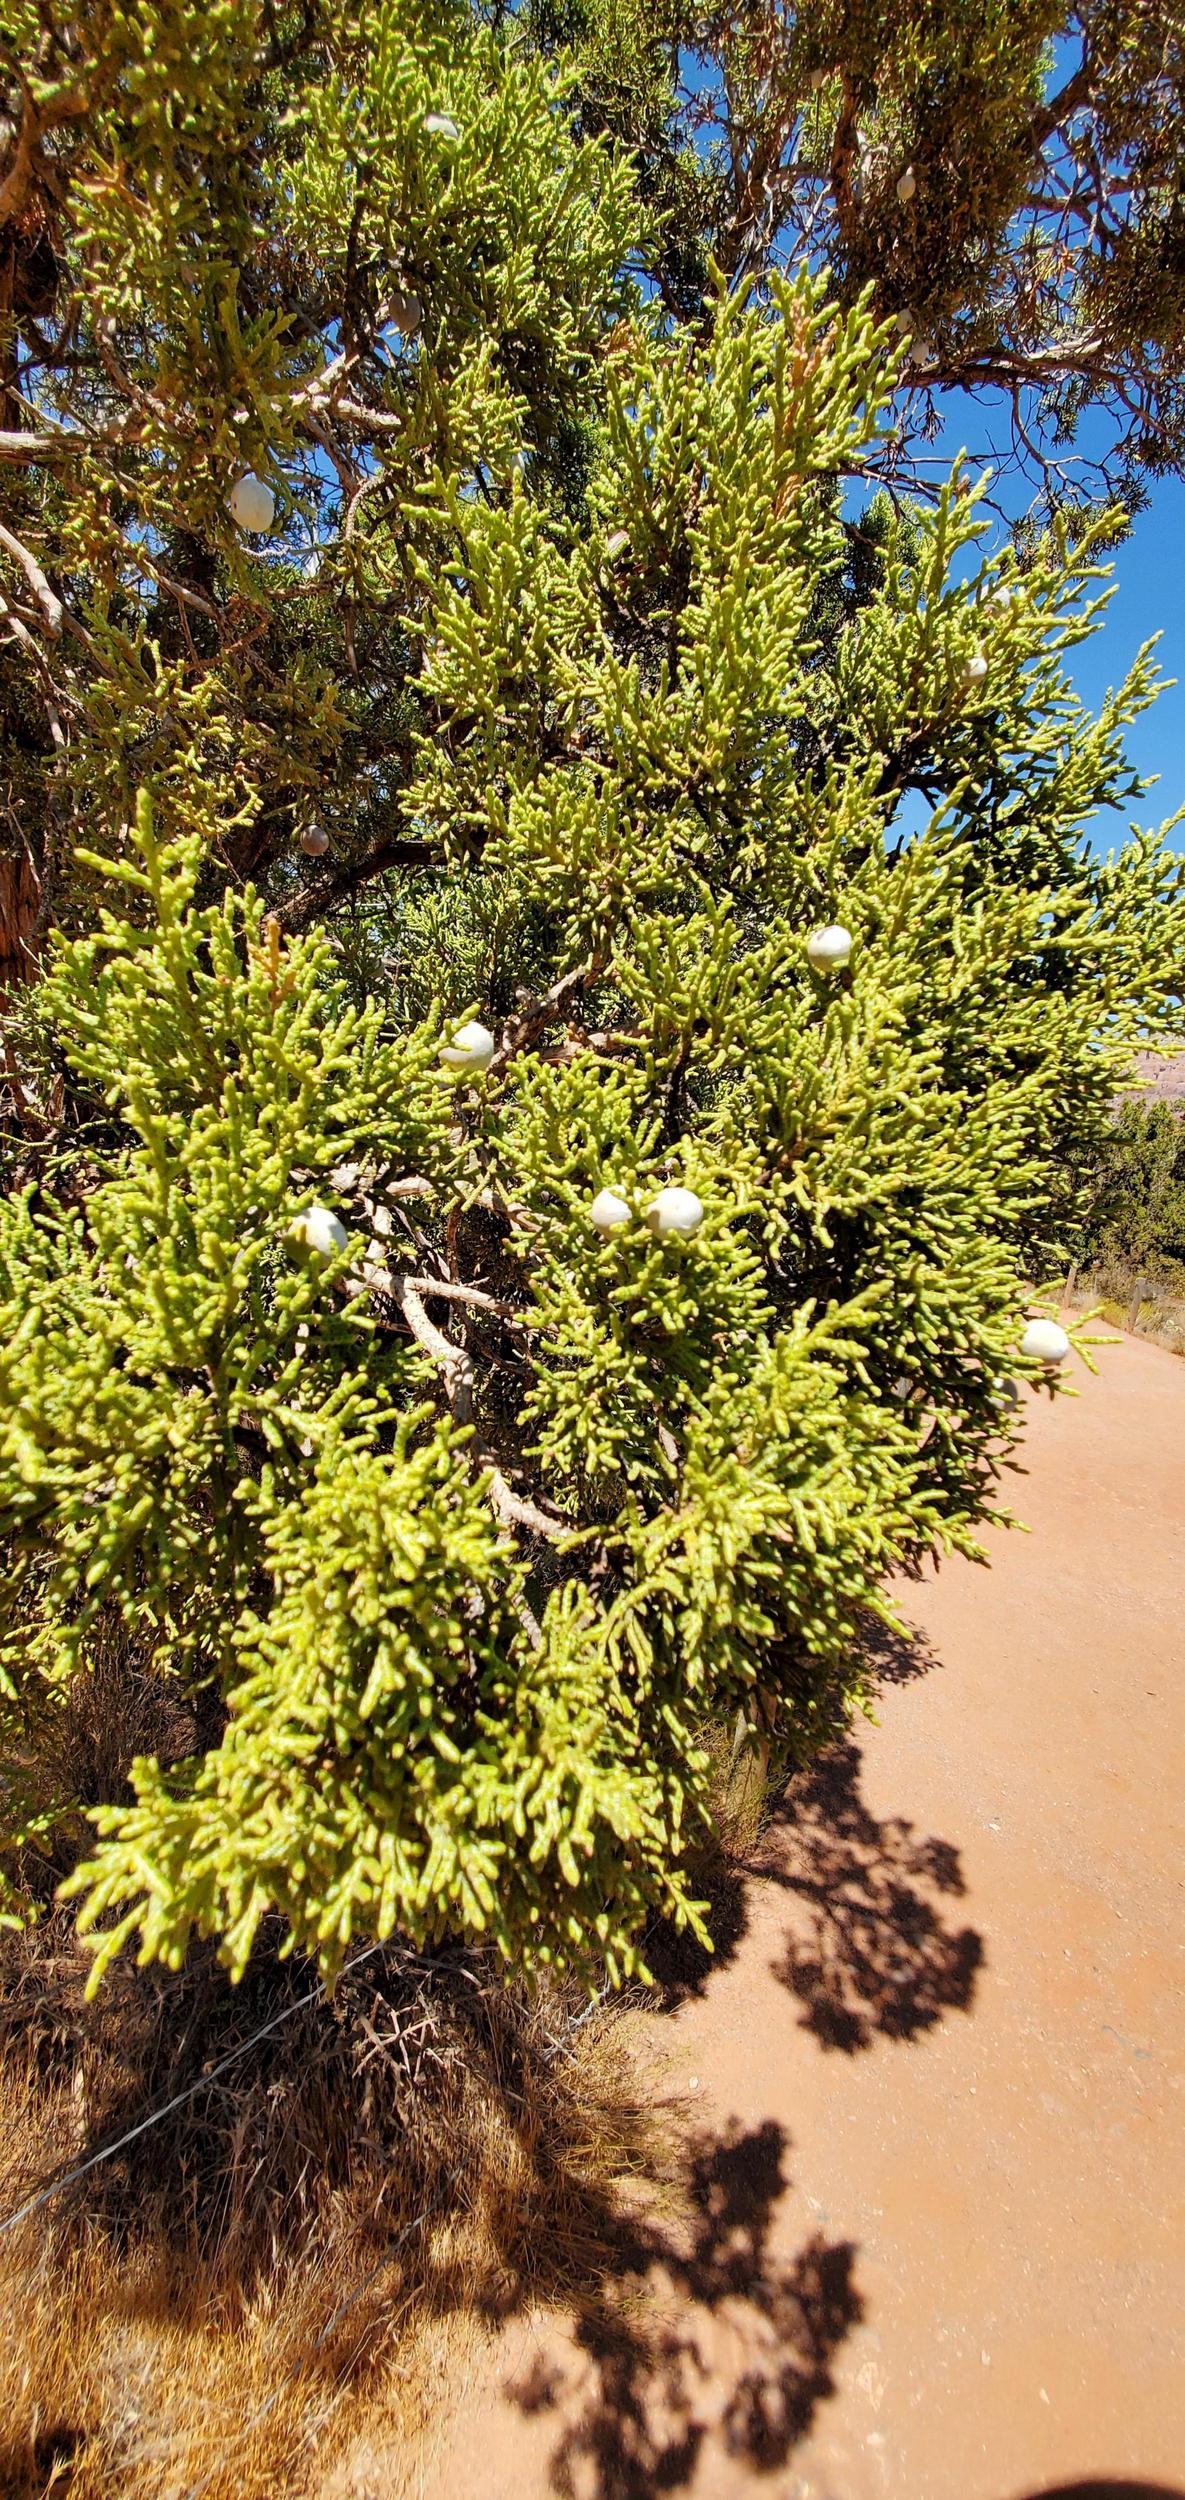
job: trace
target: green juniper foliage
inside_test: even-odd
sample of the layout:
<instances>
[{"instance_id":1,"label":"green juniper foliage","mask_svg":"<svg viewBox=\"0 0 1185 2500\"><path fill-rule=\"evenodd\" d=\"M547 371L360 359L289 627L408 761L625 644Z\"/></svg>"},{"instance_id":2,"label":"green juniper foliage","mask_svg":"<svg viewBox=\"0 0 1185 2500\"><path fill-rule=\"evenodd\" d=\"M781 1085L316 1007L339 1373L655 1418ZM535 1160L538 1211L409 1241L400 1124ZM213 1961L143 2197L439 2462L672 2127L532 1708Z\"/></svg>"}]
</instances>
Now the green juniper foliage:
<instances>
[{"instance_id":1,"label":"green juniper foliage","mask_svg":"<svg viewBox=\"0 0 1185 2500\"><path fill-rule=\"evenodd\" d=\"M439 512L442 479L497 496L526 454L551 493L571 503L586 467L587 375L622 306L636 222L628 159L574 133L563 78L473 22L463 0L352 10L336 1L275 11L256 0L155 0L154 6L53 11L36 0L9 0L12 113L30 144L12 173L21 212L12 311L0 303L0 575L0 593L17 639L0 648L0 702L11 817L0 829L0 992L28 974L50 919L84 921L94 898L70 867L79 832L101 851L149 784L161 833L197 830L225 872L292 883L297 837L317 822L333 839L323 881L374 872L411 853L401 795L421 731L444 725L420 681L433 601L417 589L421 565L433 585L448 554ZM243 475L259 475L277 501L270 535L238 528L227 499Z\"/></svg>"},{"instance_id":2,"label":"green juniper foliage","mask_svg":"<svg viewBox=\"0 0 1185 2500\"><path fill-rule=\"evenodd\" d=\"M562 79L459 14L305 15L282 77L251 9L152 11L175 45L123 59L108 105L133 137L78 179L97 275L80 313L135 391L96 392L93 441L46 458L24 522L73 605L68 719L25 783L70 870L61 931L11 1032L10 1191L0 1211L0 1501L6 1570L1 1634L14 1916L30 1852L78 1828L79 1799L37 1788L37 1738L113 1641L190 1703L189 1750L134 1764L130 1790L97 1802L69 1886L103 1965L127 1943L175 1966L198 1931L240 1972L269 1909L331 1975L357 1935L487 1935L508 1959L635 1967L648 1915L698 1920L688 1859L709 1815L709 1726L792 1750L859 1690L855 1635L894 1565L929 1550L969 1550L996 1501L1025 1309L1045 1256L1049 1167L1100 1135L1135 1042L1172 1027L1185 937L1185 878L1157 835L1100 860L1080 843L1093 811L1132 792L1121 732L1155 686L1147 653L1097 721L1075 702L1063 666L1104 597L1090 532L977 564L980 505L957 474L928 515L872 508L854 553L840 492L878 437L901 351L866 301L838 310L808 274L753 295L718 278L694 332L630 284L631 168L565 118ZM256 542L229 518L225 493L246 467L275 484L282 527ZM384 351L394 282L423 291L419 329ZM819 967L807 939L839 923L848 959ZM210 84L194 100L178 62L190 36ZM315 861L296 847L315 817L332 839Z\"/></svg>"}]
</instances>

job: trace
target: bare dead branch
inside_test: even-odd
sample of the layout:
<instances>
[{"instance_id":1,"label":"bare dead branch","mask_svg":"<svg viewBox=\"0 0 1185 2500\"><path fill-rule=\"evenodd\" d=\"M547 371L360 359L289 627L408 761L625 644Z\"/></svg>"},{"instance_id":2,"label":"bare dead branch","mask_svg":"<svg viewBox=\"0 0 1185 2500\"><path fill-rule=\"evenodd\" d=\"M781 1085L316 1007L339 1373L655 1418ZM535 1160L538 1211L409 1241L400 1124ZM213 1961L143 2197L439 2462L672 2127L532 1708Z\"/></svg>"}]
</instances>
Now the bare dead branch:
<instances>
[{"instance_id":1,"label":"bare dead branch","mask_svg":"<svg viewBox=\"0 0 1185 2500\"><path fill-rule=\"evenodd\" d=\"M361 403L343 396L336 399L333 405L333 415L343 423L355 429L378 436L403 434L406 430L406 420L400 415L370 408Z\"/></svg>"},{"instance_id":2,"label":"bare dead branch","mask_svg":"<svg viewBox=\"0 0 1185 2500\"><path fill-rule=\"evenodd\" d=\"M429 843L414 839L389 837L378 843L360 859L303 887L285 903L278 905L276 915L287 934L303 931L338 903L390 868L443 866L441 854Z\"/></svg>"},{"instance_id":3,"label":"bare dead branch","mask_svg":"<svg viewBox=\"0 0 1185 2500\"><path fill-rule=\"evenodd\" d=\"M380 1260L368 1255L361 1272L367 1285L399 1301L404 1290L409 1288L421 1302L435 1298L466 1306L524 1328L533 1325L515 1306L472 1285L423 1274L409 1275L404 1271L392 1271Z\"/></svg>"},{"instance_id":4,"label":"bare dead branch","mask_svg":"<svg viewBox=\"0 0 1185 2500\"><path fill-rule=\"evenodd\" d=\"M506 1021L498 1047L490 1064L490 1074L498 1074L512 1057L532 1043L554 1020L565 1003L597 978L604 969L607 958L601 953L562 975L547 991L535 999L524 1001L515 1016Z\"/></svg>"},{"instance_id":5,"label":"bare dead branch","mask_svg":"<svg viewBox=\"0 0 1185 2500\"><path fill-rule=\"evenodd\" d=\"M0 432L0 459L9 459L21 462L33 462L48 458L76 455L79 445L89 443L92 438L75 433L39 434L3 428Z\"/></svg>"},{"instance_id":6,"label":"bare dead branch","mask_svg":"<svg viewBox=\"0 0 1185 2500\"><path fill-rule=\"evenodd\" d=\"M6 526L0 523L0 543L23 571L43 616L46 631L55 639L60 636L65 612L62 602L54 591L44 571L31 552Z\"/></svg>"},{"instance_id":7,"label":"bare dead branch","mask_svg":"<svg viewBox=\"0 0 1185 2500\"><path fill-rule=\"evenodd\" d=\"M54 746L64 750L66 741L58 706L58 693L43 652L36 638L9 601L0 592L0 616L9 637L19 643L28 654L38 676Z\"/></svg>"},{"instance_id":8,"label":"bare dead branch","mask_svg":"<svg viewBox=\"0 0 1185 2500\"><path fill-rule=\"evenodd\" d=\"M113 322L109 317L95 322L95 335L99 356L108 377L119 391L144 415L148 415L173 430L177 430L177 413L138 383L128 374L116 354L112 341Z\"/></svg>"},{"instance_id":9,"label":"bare dead branch","mask_svg":"<svg viewBox=\"0 0 1185 2500\"><path fill-rule=\"evenodd\" d=\"M473 1285L418 1274L409 1280L418 1294L427 1299L434 1297L464 1305L524 1328L533 1325L519 1309Z\"/></svg>"},{"instance_id":10,"label":"bare dead branch","mask_svg":"<svg viewBox=\"0 0 1185 2500\"><path fill-rule=\"evenodd\" d=\"M221 626L223 619L214 603L188 586L178 582L168 574L141 548L136 548L136 564L155 582L182 605L197 610Z\"/></svg>"},{"instance_id":11,"label":"bare dead branch","mask_svg":"<svg viewBox=\"0 0 1185 2500\"><path fill-rule=\"evenodd\" d=\"M1088 63L1084 61L1064 83L1060 90L1031 115L1028 126L1028 133L1034 152L1042 149L1053 135L1091 95L1092 74Z\"/></svg>"},{"instance_id":12,"label":"bare dead branch","mask_svg":"<svg viewBox=\"0 0 1185 2500\"><path fill-rule=\"evenodd\" d=\"M842 226L851 219L853 204L851 177L857 149L856 95L845 72L842 81L842 101L834 130L830 164L830 185Z\"/></svg>"}]
</instances>

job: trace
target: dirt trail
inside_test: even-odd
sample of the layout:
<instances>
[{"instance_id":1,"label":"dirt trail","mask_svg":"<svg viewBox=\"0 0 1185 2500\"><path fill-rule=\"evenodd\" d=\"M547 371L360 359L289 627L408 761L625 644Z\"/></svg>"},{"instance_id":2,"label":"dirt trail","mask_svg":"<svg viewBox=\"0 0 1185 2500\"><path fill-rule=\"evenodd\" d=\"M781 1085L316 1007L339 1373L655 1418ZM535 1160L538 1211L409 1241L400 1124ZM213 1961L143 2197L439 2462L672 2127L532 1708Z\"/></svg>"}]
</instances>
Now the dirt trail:
<instances>
[{"instance_id":1,"label":"dirt trail","mask_svg":"<svg viewBox=\"0 0 1185 2500\"><path fill-rule=\"evenodd\" d=\"M994 1537L991 1574L959 1562L902 1596L923 1637L917 1672L890 1660L880 1719L793 1792L793 1813L726 1911L719 1962L667 2016L646 2019L673 2102L699 2137L699 2221L684 2233L641 2230L621 2276L575 2320L519 2319L491 2342L406 2480L372 2486L429 2500L626 2500L670 2492L696 2500L1016 2500L1092 2477L1091 2492L1130 2490L1132 2477L1185 2486L1182 1800L1185 1765L1185 1363L1129 1338L1075 1401L1034 1399L1025 1466L1012 1498L1033 1534Z\"/></svg>"}]
</instances>

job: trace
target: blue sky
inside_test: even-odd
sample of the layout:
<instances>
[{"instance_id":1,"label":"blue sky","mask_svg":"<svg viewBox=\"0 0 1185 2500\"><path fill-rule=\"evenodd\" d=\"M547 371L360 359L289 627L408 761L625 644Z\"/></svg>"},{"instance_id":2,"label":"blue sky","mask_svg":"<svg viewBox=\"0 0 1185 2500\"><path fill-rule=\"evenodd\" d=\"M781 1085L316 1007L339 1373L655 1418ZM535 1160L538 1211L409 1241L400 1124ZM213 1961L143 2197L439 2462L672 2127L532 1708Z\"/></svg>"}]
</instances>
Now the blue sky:
<instances>
[{"instance_id":1,"label":"blue sky","mask_svg":"<svg viewBox=\"0 0 1185 2500\"><path fill-rule=\"evenodd\" d=\"M1091 832L1094 845L1103 851L1126 838L1130 818L1155 827L1185 801L1185 603L1180 552L1185 533L1185 481L1148 479L1151 502L1110 558L1116 589L1100 632L1070 655L1070 673L1082 702L1094 708L1121 679L1144 641L1159 633L1157 660L1163 676L1184 681L1167 687L1156 705L1138 718L1127 734L1132 766L1144 777L1158 776L1157 784L1136 807L1099 815ZM994 415L991 394L934 393L942 429L927 451L947 463L962 449L981 465L990 459ZM1056 38L1050 53L1047 92L1052 94L1077 66L1081 51L1077 38L1064 33ZM1014 475L995 490L1013 521L1021 516L1037 491L1038 479ZM1088 411L1082 422L1078 448L1087 455L1104 447L1112 431L1104 411ZM681 76L688 90L705 96L719 82L692 54L681 56ZM1008 533L1001 525L993 540L979 541L974 562ZM1185 824L1170 836L1174 848L1185 853ZM695 144L706 150L715 134L705 127ZM925 472L931 480L941 473L935 464ZM847 509L859 504L860 496L852 493Z\"/></svg>"},{"instance_id":2,"label":"blue sky","mask_svg":"<svg viewBox=\"0 0 1185 2500\"><path fill-rule=\"evenodd\" d=\"M1096 707L1109 689L1121 680L1144 640L1159 633L1157 660L1163 676L1182 681L1166 689L1155 707L1139 717L1128 732L1128 753L1137 772L1160 778L1137 809L1100 815L1092 832L1096 846L1104 850L1125 837L1131 814L1144 824L1157 825L1185 801L1185 604L1180 553L1185 532L1185 482L1174 478L1149 479L1150 503L1111 557L1116 590L1100 632L1071 655L1070 672L1082 702ZM931 449L949 457L962 448L981 453L991 429L990 413L964 394L950 393L942 407L943 431ZM1064 34L1054 41L1047 90L1053 93L1077 64L1081 46ZM1082 422L1081 448L1088 452L1107 439L1108 423L1101 413ZM1017 514L1025 508L1034 484L1016 478L1011 487ZM1185 825L1171 835L1173 847L1185 853Z\"/></svg>"},{"instance_id":3,"label":"blue sky","mask_svg":"<svg viewBox=\"0 0 1185 2500\"><path fill-rule=\"evenodd\" d=\"M1185 531L1185 481L1173 477L1149 481L1150 503L1108 558L1115 587L1101 630L1069 656L1069 671L1082 702L1097 708L1108 690L1120 682L1145 639L1160 634L1156 657L1163 676L1181 681L1167 688L1155 706L1138 718L1127 733L1131 764L1144 776L1159 775L1156 786L1138 806L1099 814L1091 833L1095 845L1103 851L1126 838L1131 819L1156 827L1185 801L1185 601L1181 557ZM925 471L932 480L963 449L976 468L991 461L991 411L964 393L934 394L943 420L941 432L927 450L936 463ZM1017 477L999 482L999 498L1011 515L1020 517L1036 491L1037 480ZM977 570L984 553L1009 535L1002 524L977 544L973 562ZM1184 824L1171 835L1172 846L1185 854Z\"/></svg>"},{"instance_id":4,"label":"blue sky","mask_svg":"<svg viewBox=\"0 0 1185 2500\"><path fill-rule=\"evenodd\" d=\"M1113 563L1117 588L1101 633L1074 655L1074 679L1083 702L1097 703L1109 686L1120 678L1144 639L1159 631L1158 661L1164 674L1185 681L1185 591L1182 584L1182 545L1185 538L1185 482L1175 478L1153 481L1151 507L1136 519L1130 536L1115 552ZM1185 683L1178 682L1129 731L1129 752L1141 773L1160 775L1158 786L1143 803L1143 820L1156 824L1185 800ZM1124 830L1122 817L1101 820L1098 829L1104 848ZM1178 827L1173 837L1174 847L1185 851L1185 827Z\"/></svg>"}]
</instances>

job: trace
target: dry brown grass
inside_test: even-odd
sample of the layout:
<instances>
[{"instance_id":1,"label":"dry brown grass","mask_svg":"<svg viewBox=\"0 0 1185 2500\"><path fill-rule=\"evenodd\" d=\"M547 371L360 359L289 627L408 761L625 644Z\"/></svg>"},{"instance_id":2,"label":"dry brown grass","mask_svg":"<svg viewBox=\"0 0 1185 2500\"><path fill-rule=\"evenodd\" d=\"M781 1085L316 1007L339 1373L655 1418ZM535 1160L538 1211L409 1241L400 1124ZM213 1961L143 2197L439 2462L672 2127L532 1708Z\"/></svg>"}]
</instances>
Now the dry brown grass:
<instances>
[{"instance_id":1,"label":"dry brown grass","mask_svg":"<svg viewBox=\"0 0 1185 2500\"><path fill-rule=\"evenodd\" d=\"M335 2462L365 2450L411 2453L430 2414L438 2362L520 2306L578 2298L622 2264L623 2219L640 2199L652 2213L679 2204L678 2149L652 2075L635 2070L615 2007L572 2029L586 2002L575 1989L507 1986L480 1956L453 1950L425 1958L393 1944L345 1971L330 2002L303 1961L280 1961L278 1922L235 1989L204 1947L175 1975L116 1964L93 2006L84 2001L88 1959L51 1895L84 1833L66 1822L54 1857L33 1870L46 1915L31 1932L0 1937L0 2217L181 2093L183 2104L0 2239L0 2495L3 2500L311 2500L331 2483ZM131 1754L150 1749L166 1760L214 1734L196 1726L194 1706L138 1670L116 1635L60 1713L36 1731L32 1786L87 1802L121 1795ZM768 1809L766 1761L715 1737L718 1846L704 1853L704 1895L725 1899Z\"/></svg>"},{"instance_id":2,"label":"dry brown grass","mask_svg":"<svg viewBox=\"0 0 1185 2500\"><path fill-rule=\"evenodd\" d=\"M649 2165L652 2127L604 2015L554 2049L579 2000L507 1988L471 1954L427 1959L388 1949L343 1979L332 2003L318 1996L137 2142L98 2166L0 2243L0 2490L12 2500L183 2500L196 2488L213 2500L311 2492L345 2443L418 2407L419 2342L430 2323L460 2315L495 2320L529 2298L560 2299L604 2260L623 2182ZM121 1969L93 2009L83 2004L84 1961L58 1913L39 1930L0 1948L0 2204L3 2210L182 2089L313 1984L309 1971L262 1956L236 1991L202 1953L176 1979Z\"/></svg>"},{"instance_id":3,"label":"dry brown grass","mask_svg":"<svg viewBox=\"0 0 1185 2500\"><path fill-rule=\"evenodd\" d=\"M1075 1277L1065 1296L1072 1308L1097 1310L1104 1321L1150 1340L1179 1355L1185 1355L1185 1295L1175 1281L1142 1271L1129 1264L1113 1261Z\"/></svg>"}]
</instances>

